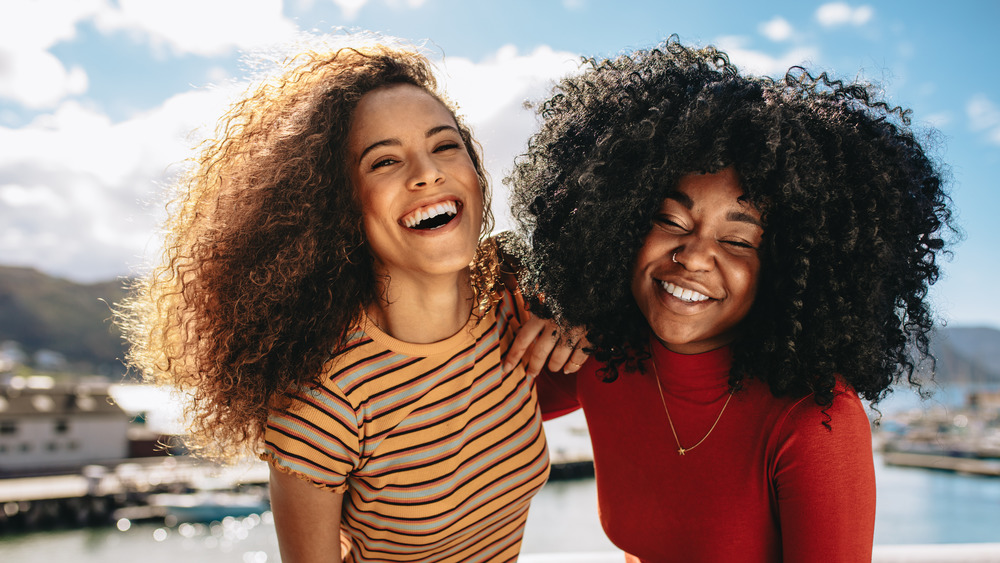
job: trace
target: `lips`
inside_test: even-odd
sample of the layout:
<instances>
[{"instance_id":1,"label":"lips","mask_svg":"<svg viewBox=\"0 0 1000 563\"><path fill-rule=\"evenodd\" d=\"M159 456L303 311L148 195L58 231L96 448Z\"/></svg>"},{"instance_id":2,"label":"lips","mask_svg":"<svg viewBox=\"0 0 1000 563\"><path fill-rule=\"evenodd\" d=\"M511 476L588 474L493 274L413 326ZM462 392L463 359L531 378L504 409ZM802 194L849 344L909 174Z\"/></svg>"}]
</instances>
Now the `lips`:
<instances>
[{"instance_id":1,"label":"lips","mask_svg":"<svg viewBox=\"0 0 1000 563\"><path fill-rule=\"evenodd\" d=\"M430 205L419 207L403 216L399 221L404 227L413 229L424 230L428 230L438 228L448 223L457 215L461 205L459 201L453 199L438 202Z\"/></svg>"},{"instance_id":2,"label":"lips","mask_svg":"<svg viewBox=\"0 0 1000 563\"><path fill-rule=\"evenodd\" d=\"M672 283L664 281L659 281L661 287L669 294L683 301L690 303L702 302L711 299L710 297L694 290L681 287Z\"/></svg>"}]
</instances>

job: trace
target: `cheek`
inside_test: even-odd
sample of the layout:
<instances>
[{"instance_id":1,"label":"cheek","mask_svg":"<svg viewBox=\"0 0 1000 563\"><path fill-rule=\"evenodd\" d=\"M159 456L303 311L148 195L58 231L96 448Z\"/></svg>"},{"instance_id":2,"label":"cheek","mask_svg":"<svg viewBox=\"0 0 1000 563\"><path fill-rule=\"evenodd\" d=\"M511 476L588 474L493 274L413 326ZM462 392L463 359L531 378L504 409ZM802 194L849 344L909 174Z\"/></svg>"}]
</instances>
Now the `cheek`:
<instances>
[{"instance_id":1,"label":"cheek","mask_svg":"<svg viewBox=\"0 0 1000 563\"><path fill-rule=\"evenodd\" d=\"M663 233L659 233L654 230L649 233L645 238L642 245L637 253L632 270L633 276L640 276L644 273L648 274L650 269L665 259L669 259L670 245Z\"/></svg>"},{"instance_id":2,"label":"cheek","mask_svg":"<svg viewBox=\"0 0 1000 563\"><path fill-rule=\"evenodd\" d=\"M358 202L364 222L367 223L373 207L373 191L367 183L360 181L352 174L351 183L357 203Z\"/></svg>"},{"instance_id":3,"label":"cheek","mask_svg":"<svg viewBox=\"0 0 1000 563\"><path fill-rule=\"evenodd\" d=\"M482 207L485 197L484 190L480 182L479 177L473 165L469 162L468 166L464 170L462 174L460 174L462 184L470 187L475 188L476 200L478 206Z\"/></svg>"},{"instance_id":4,"label":"cheek","mask_svg":"<svg viewBox=\"0 0 1000 563\"><path fill-rule=\"evenodd\" d=\"M739 297L742 301L739 308L744 314L750 310L756 297L759 277L759 264L755 263L745 264L733 273L734 287L738 287Z\"/></svg>"},{"instance_id":5,"label":"cheek","mask_svg":"<svg viewBox=\"0 0 1000 563\"><path fill-rule=\"evenodd\" d=\"M485 215L485 198L481 187L479 187L478 177L473 172L472 183L471 185L477 188L474 190L469 190L472 192L466 203L466 207L465 211L467 216L472 222L477 231L482 231Z\"/></svg>"},{"instance_id":6,"label":"cheek","mask_svg":"<svg viewBox=\"0 0 1000 563\"><path fill-rule=\"evenodd\" d=\"M391 201L389 195L386 190L379 190L377 185L372 185L372 182L361 186L358 190L358 197L365 224L373 226L377 224L393 220L390 216L390 205Z\"/></svg>"},{"instance_id":7,"label":"cheek","mask_svg":"<svg viewBox=\"0 0 1000 563\"><path fill-rule=\"evenodd\" d=\"M652 281L649 270L659 254L656 241L654 236L651 232L644 240L642 245L636 255L630 272L631 278L630 285L633 297L642 309L643 307L644 295L649 292Z\"/></svg>"},{"instance_id":8,"label":"cheek","mask_svg":"<svg viewBox=\"0 0 1000 563\"><path fill-rule=\"evenodd\" d=\"M470 203L476 219L477 221L481 221L484 213L484 195L481 189L482 188L474 190ZM478 186L478 178L474 178L476 181L476 186Z\"/></svg>"}]
</instances>

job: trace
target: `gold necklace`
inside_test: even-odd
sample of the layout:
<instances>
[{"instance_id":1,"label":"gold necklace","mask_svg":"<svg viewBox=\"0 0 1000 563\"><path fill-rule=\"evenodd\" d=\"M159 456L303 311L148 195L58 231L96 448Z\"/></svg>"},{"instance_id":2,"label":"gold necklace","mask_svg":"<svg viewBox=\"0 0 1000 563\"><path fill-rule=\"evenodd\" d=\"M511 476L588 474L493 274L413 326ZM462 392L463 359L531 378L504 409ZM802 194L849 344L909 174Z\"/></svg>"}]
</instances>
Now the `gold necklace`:
<instances>
[{"instance_id":1,"label":"gold necklace","mask_svg":"<svg viewBox=\"0 0 1000 563\"><path fill-rule=\"evenodd\" d=\"M652 363L654 371L654 375L658 388L662 404L668 420L675 442L678 447L677 451L680 456L684 456L686 452L692 450L703 443L713 431L727 407L733 395L731 390L725 403L711 427L702 439L689 448L685 448L681 445L670 414L665 402L664 394L654 359Z\"/></svg>"}]
</instances>

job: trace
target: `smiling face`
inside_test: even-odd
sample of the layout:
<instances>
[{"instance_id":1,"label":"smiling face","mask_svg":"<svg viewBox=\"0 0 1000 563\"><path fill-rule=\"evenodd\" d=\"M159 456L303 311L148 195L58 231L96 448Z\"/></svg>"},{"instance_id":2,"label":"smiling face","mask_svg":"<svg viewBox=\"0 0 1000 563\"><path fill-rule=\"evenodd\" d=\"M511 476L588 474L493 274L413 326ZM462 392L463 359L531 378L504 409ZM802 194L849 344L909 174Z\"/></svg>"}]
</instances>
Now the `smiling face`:
<instances>
[{"instance_id":1,"label":"smiling face","mask_svg":"<svg viewBox=\"0 0 1000 563\"><path fill-rule=\"evenodd\" d=\"M737 199L743 194L737 175L731 167L714 174L692 174L682 177L676 189L664 200L651 229L638 253L632 273L632 292L636 302L656 336L672 351L685 354L706 352L732 342L736 336L739 323L748 314L755 298L760 262L758 253L763 233L759 211Z\"/></svg>"},{"instance_id":2,"label":"smiling face","mask_svg":"<svg viewBox=\"0 0 1000 563\"><path fill-rule=\"evenodd\" d=\"M348 138L348 167L362 207L364 228L379 273L392 277L437 275L460 272L470 265L476 249L483 219L483 194L475 167L451 113L438 99L419 87L402 84L379 88L365 95L355 109Z\"/></svg>"}]
</instances>

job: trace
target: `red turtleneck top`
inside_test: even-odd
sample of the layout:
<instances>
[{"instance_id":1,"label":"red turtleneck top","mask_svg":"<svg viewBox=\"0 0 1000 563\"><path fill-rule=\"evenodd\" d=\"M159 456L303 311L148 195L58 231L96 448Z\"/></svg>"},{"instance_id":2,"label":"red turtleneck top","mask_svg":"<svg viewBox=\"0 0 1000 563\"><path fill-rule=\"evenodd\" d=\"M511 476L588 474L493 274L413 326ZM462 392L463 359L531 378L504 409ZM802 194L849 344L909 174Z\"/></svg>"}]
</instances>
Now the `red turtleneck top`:
<instances>
[{"instance_id":1,"label":"red turtleneck top","mask_svg":"<svg viewBox=\"0 0 1000 563\"><path fill-rule=\"evenodd\" d=\"M595 373L602 365L592 359L575 375L549 374L539 380L539 400L548 419L583 407L594 450L600 519L608 538L635 562L855 562L871 560L875 510L875 482L869 420L855 391L840 384L832 406L824 411L811 397L775 398L761 381L750 380L732 398L712 432L695 449L690 448L706 435L726 401L731 358L728 347L697 355L673 354L653 339L652 348L656 371L647 362L647 373L624 372L612 383L603 383ZM681 456L664 412L654 374L660 377L665 399L682 446L691 450Z\"/></svg>"}]
</instances>

